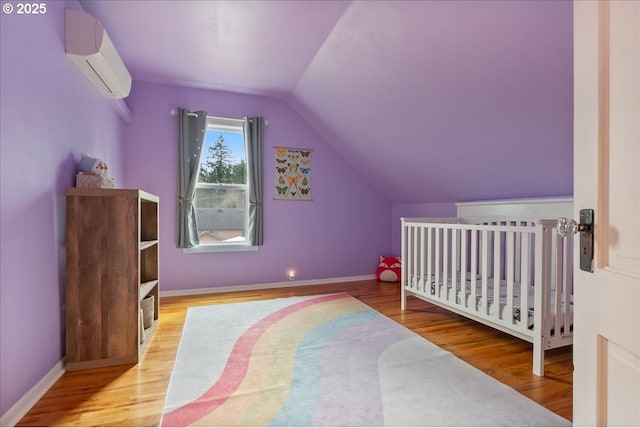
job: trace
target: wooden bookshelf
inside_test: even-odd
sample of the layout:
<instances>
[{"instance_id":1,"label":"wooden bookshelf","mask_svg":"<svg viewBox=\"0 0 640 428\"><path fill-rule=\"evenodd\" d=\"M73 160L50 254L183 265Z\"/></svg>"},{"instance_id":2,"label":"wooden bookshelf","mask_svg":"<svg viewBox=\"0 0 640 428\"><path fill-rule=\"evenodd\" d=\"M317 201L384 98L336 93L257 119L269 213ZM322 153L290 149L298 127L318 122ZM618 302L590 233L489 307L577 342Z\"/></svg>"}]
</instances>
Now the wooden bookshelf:
<instances>
[{"instance_id":1,"label":"wooden bookshelf","mask_svg":"<svg viewBox=\"0 0 640 428\"><path fill-rule=\"evenodd\" d=\"M159 250L158 219L159 197L143 191L134 189L99 189L71 188L66 191L66 259L66 369L71 370L137 363L141 357L155 330L159 311ZM147 296L154 296L154 310L153 325L141 332L140 302Z\"/></svg>"}]
</instances>

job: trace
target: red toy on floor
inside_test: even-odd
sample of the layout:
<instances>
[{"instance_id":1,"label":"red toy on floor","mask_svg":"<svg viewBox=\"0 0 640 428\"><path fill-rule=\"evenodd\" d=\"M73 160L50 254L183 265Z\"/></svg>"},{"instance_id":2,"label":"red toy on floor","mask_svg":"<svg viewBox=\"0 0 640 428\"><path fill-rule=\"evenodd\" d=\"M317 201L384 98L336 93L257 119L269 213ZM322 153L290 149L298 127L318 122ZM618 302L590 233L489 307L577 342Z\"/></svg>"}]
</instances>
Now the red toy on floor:
<instances>
[{"instance_id":1,"label":"red toy on floor","mask_svg":"<svg viewBox=\"0 0 640 428\"><path fill-rule=\"evenodd\" d=\"M390 257L380 256L380 261L376 271L376 275L378 280L390 282L395 282L400 281L401 273L401 257Z\"/></svg>"}]
</instances>

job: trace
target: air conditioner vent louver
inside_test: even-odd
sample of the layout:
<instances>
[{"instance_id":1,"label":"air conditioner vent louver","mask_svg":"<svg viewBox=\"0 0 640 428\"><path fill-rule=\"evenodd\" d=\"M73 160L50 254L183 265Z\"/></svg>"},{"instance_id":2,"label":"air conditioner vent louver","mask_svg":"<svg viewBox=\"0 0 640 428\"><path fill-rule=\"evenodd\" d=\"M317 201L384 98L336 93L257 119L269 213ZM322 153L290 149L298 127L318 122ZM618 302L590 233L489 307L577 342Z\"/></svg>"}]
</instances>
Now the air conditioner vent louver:
<instances>
[{"instance_id":1,"label":"air conditioner vent louver","mask_svg":"<svg viewBox=\"0 0 640 428\"><path fill-rule=\"evenodd\" d=\"M72 61L104 97L118 99L127 97L130 91L132 80L130 75L103 26L95 17L81 11L65 9L65 32L66 52Z\"/></svg>"},{"instance_id":2,"label":"air conditioner vent louver","mask_svg":"<svg viewBox=\"0 0 640 428\"><path fill-rule=\"evenodd\" d=\"M93 67L90 61L86 61L87 66L94 72L96 76L99 81L93 82L96 86L100 85L99 90L102 93L110 94L109 95L110 98L120 98L117 93L113 91L101 76L100 72Z\"/></svg>"}]
</instances>

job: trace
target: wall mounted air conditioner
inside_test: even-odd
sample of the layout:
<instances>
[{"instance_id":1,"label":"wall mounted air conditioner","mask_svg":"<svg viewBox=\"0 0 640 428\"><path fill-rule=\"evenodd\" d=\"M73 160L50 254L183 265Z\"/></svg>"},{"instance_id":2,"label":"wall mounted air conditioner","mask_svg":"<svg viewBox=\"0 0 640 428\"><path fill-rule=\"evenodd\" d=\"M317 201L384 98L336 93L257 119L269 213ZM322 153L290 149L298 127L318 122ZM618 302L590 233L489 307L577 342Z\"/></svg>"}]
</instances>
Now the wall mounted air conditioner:
<instances>
[{"instance_id":1,"label":"wall mounted air conditioner","mask_svg":"<svg viewBox=\"0 0 640 428\"><path fill-rule=\"evenodd\" d=\"M128 96L131 88L132 78L100 21L94 17L82 11L65 9L65 32L66 52L72 61L98 90L104 96L108 98L121 99Z\"/></svg>"}]
</instances>

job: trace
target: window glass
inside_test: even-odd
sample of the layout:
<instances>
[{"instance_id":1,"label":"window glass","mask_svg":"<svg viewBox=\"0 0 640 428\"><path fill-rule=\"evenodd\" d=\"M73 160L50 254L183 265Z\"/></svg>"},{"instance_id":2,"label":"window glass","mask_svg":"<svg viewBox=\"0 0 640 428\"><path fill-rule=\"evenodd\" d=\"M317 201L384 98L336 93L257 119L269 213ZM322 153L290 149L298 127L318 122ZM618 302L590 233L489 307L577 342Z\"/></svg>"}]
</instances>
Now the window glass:
<instances>
[{"instance_id":1,"label":"window glass","mask_svg":"<svg viewBox=\"0 0 640 428\"><path fill-rule=\"evenodd\" d=\"M244 134L241 120L223 119L208 117L205 142L200 161L200 168L195 200L197 222L200 245L247 244L248 211L247 158Z\"/></svg>"}]
</instances>

